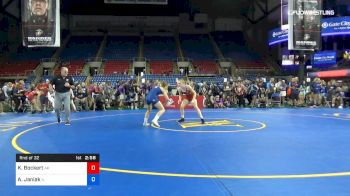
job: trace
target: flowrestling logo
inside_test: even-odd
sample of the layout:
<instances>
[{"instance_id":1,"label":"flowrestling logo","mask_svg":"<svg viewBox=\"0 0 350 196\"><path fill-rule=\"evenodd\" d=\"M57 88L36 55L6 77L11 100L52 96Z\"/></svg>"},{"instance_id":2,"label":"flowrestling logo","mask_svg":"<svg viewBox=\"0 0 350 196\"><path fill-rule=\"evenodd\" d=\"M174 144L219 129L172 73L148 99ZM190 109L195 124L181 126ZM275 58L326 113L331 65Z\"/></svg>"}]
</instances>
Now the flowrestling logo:
<instances>
[{"instance_id":1,"label":"flowrestling logo","mask_svg":"<svg viewBox=\"0 0 350 196\"><path fill-rule=\"evenodd\" d=\"M310 16L331 16L335 15L335 11L333 10L291 10L293 11L288 11L288 15L296 15L301 16L305 15Z\"/></svg>"}]
</instances>

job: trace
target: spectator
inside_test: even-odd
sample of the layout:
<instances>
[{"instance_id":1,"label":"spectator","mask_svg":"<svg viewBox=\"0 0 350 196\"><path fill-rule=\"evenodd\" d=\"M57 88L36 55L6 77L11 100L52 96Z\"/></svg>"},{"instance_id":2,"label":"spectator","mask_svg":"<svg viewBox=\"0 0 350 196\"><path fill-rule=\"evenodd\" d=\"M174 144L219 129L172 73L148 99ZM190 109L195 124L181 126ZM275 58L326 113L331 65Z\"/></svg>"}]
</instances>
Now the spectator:
<instances>
[{"instance_id":1,"label":"spectator","mask_svg":"<svg viewBox=\"0 0 350 196\"><path fill-rule=\"evenodd\" d=\"M268 99L267 95L266 90L263 85L262 87L261 85L261 88L260 86L257 92L257 103L259 108L266 108L267 106Z\"/></svg>"},{"instance_id":2,"label":"spectator","mask_svg":"<svg viewBox=\"0 0 350 196\"><path fill-rule=\"evenodd\" d=\"M77 112L77 109L75 103L75 94L73 90L74 89L70 89L70 97L71 95L70 105L73 112Z\"/></svg>"},{"instance_id":3,"label":"spectator","mask_svg":"<svg viewBox=\"0 0 350 196\"><path fill-rule=\"evenodd\" d=\"M4 114L4 105L6 98L5 92L4 92L3 88L0 88L0 114Z\"/></svg>"},{"instance_id":4,"label":"spectator","mask_svg":"<svg viewBox=\"0 0 350 196\"><path fill-rule=\"evenodd\" d=\"M17 112L24 112L26 108L25 109L26 98L25 93L26 91L24 85L24 81L22 80L18 81L20 82L15 82L13 92L13 100L15 104L15 106L14 110Z\"/></svg>"},{"instance_id":5,"label":"spectator","mask_svg":"<svg viewBox=\"0 0 350 196\"><path fill-rule=\"evenodd\" d=\"M76 93L75 96L75 104L76 106L78 111L86 110L87 111L89 109L88 104L88 94L86 86L85 88L85 83L82 83L82 85L77 87Z\"/></svg>"},{"instance_id":6,"label":"spectator","mask_svg":"<svg viewBox=\"0 0 350 196\"><path fill-rule=\"evenodd\" d=\"M281 104L284 105L286 101L287 91L287 85L285 81L286 80L281 80L279 83L279 88L281 99Z\"/></svg>"},{"instance_id":7,"label":"spectator","mask_svg":"<svg viewBox=\"0 0 350 196\"><path fill-rule=\"evenodd\" d=\"M38 92L39 96L40 104L41 105L40 110L41 113L46 112L47 112L48 108L48 98L49 84L49 80L44 81L44 79L36 88Z\"/></svg>"},{"instance_id":8,"label":"spectator","mask_svg":"<svg viewBox=\"0 0 350 196\"><path fill-rule=\"evenodd\" d=\"M275 93L275 80L276 79L272 78L269 80L270 81L266 83L266 92L268 100L267 106L271 104L272 95Z\"/></svg>"},{"instance_id":9,"label":"spectator","mask_svg":"<svg viewBox=\"0 0 350 196\"><path fill-rule=\"evenodd\" d=\"M31 110L32 114L36 113L40 111L39 104L39 97L38 99L39 91L34 87L36 86L32 85L30 91L27 91L25 94L25 95L27 98L30 104L31 108Z\"/></svg>"},{"instance_id":10,"label":"spectator","mask_svg":"<svg viewBox=\"0 0 350 196\"><path fill-rule=\"evenodd\" d=\"M2 88L2 90L5 96L5 99L9 99L11 94L13 93L11 93L12 89L12 83L10 82L6 83L5 83Z\"/></svg>"},{"instance_id":11,"label":"spectator","mask_svg":"<svg viewBox=\"0 0 350 196\"><path fill-rule=\"evenodd\" d=\"M105 102L106 98L104 91L102 90L95 98L95 109L98 111L106 111L106 104L105 106L106 100Z\"/></svg>"},{"instance_id":12,"label":"spectator","mask_svg":"<svg viewBox=\"0 0 350 196\"><path fill-rule=\"evenodd\" d=\"M345 107L350 107L350 93L349 86L343 86L344 95L343 102Z\"/></svg>"},{"instance_id":13,"label":"spectator","mask_svg":"<svg viewBox=\"0 0 350 196\"><path fill-rule=\"evenodd\" d=\"M89 90L91 90L92 104L93 111L97 110L96 109L96 99L100 94L102 89L98 85L97 83L94 83L91 89Z\"/></svg>"},{"instance_id":14,"label":"spectator","mask_svg":"<svg viewBox=\"0 0 350 196\"><path fill-rule=\"evenodd\" d=\"M183 68L179 68L181 69L179 70L181 75L184 75L184 69Z\"/></svg>"},{"instance_id":15,"label":"spectator","mask_svg":"<svg viewBox=\"0 0 350 196\"><path fill-rule=\"evenodd\" d=\"M299 102L300 84L299 86L298 79L299 78L292 78L291 87L290 85L291 96L290 94L292 103L293 106L297 106Z\"/></svg>"},{"instance_id":16,"label":"spectator","mask_svg":"<svg viewBox=\"0 0 350 196\"><path fill-rule=\"evenodd\" d=\"M122 83L118 86L117 90L117 94L119 106L119 109L123 109L121 108L125 106L124 105L126 97L126 90L125 88L126 84Z\"/></svg>"},{"instance_id":17,"label":"spectator","mask_svg":"<svg viewBox=\"0 0 350 196\"><path fill-rule=\"evenodd\" d=\"M306 94L305 97L306 95L305 101L307 105L313 105L313 97L314 95L312 91L311 83L307 83L305 89Z\"/></svg>"},{"instance_id":18,"label":"spectator","mask_svg":"<svg viewBox=\"0 0 350 196\"><path fill-rule=\"evenodd\" d=\"M223 99L220 95L216 95L215 98L214 104L214 108L224 108L224 103Z\"/></svg>"},{"instance_id":19,"label":"spectator","mask_svg":"<svg viewBox=\"0 0 350 196\"><path fill-rule=\"evenodd\" d=\"M114 98L114 90L110 82L106 83L103 87L103 90L105 94L106 98L106 108L110 108L111 106L111 104Z\"/></svg>"},{"instance_id":20,"label":"spectator","mask_svg":"<svg viewBox=\"0 0 350 196\"><path fill-rule=\"evenodd\" d=\"M235 88L235 93L237 97L238 101L238 106L241 107L241 106L245 107L245 99L244 99L246 92L246 87L244 86L242 81L238 81L238 82Z\"/></svg>"},{"instance_id":21,"label":"spectator","mask_svg":"<svg viewBox=\"0 0 350 196\"><path fill-rule=\"evenodd\" d=\"M250 85L249 86L247 91L248 91L247 97L249 104L251 107L255 107L256 105L257 95L258 87L255 82L256 81L252 81Z\"/></svg>"},{"instance_id":22,"label":"spectator","mask_svg":"<svg viewBox=\"0 0 350 196\"><path fill-rule=\"evenodd\" d=\"M350 61L350 52L346 50L343 55L344 60L348 61L349 59Z\"/></svg>"},{"instance_id":23,"label":"spectator","mask_svg":"<svg viewBox=\"0 0 350 196\"><path fill-rule=\"evenodd\" d=\"M13 106L12 102L13 88L13 84L10 82L7 83L6 82L2 88L2 90L5 96L5 100L4 105L7 101L7 103L10 107L12 110L13 111L12 105Z\"/></svg>"},{"instance_id":24,"label":"spectator","mask_svg":"<svg viewBox=\"0 0 350 196\"><path fill-rule=\"evenodd\" d=\"M214 106L214 97L209 93L205 95L204 103L205 107L209 108L213 108ZM211 92L210 90L209 92Z\"/></svg>"},{"instance_id":25,"label":"spectator","mask_svg":"<svg viewBox=\"0 0 350 196\"><path fill-rule=\"evenodd\" d=\"M134 110L132 109L136 108L136 93L134 89L135 88L129 88L128 93L126 97L126 102L130 108L130 109Z\"/></svg>"},{"instance_id":26,"label":"spectator","mask_svg":"<svg viewBox=\"0 0 350 196\"><path fill-rule=\"evenodd\" d=\"M323 105L324 105L325 101L326 103L327 91L327 84L323 79L321 82L320 97L320 104Z\"/></svg>"},{"instance_id":27,"label":"spectator","mask_svg":"<svg viewBox=\"0 0 350 196\"><path fill-rule=\"evenodd\" d=\"M341 109L342 107L343 109L343 103L344 93L341 88L342 87L337 87L334 96L333 94L332 103L332 107L337 107Z\"/></svg>"},{"instance_id":28,"label":"spectator","mask_svg":"<svg viewBox=\"0 0 350 196\"><path fill-rule=\"evenodd\" d=\"M303 81L302 84L299 85L299 104L297 105L302 106L305 104L306 92L306 81Z\"/></svg>"},{"instance_id":29,"label":"spectator","mask_svg":"<svg viewBox=\"0 0 350 196\"><path fill-rule=\"evenodd\" d=\"M312 89L313 97L313 105L314 107L322 105L321 104L321 98L322 100L321 91L321 82L320 78L315 78L311 89Z\"/></svg>"},{"instance_id":30,"label":"spectator","mask_svg":"<svg viewBox=\"0 0 350 196\"><path fill-rule=\"evenodd\" d=\"M225 108L231 108L232 106L232 104L230 100L231 100L230 96L228 96L225 92L223 95L223 104Z\"/></svg>"}]
</instances>

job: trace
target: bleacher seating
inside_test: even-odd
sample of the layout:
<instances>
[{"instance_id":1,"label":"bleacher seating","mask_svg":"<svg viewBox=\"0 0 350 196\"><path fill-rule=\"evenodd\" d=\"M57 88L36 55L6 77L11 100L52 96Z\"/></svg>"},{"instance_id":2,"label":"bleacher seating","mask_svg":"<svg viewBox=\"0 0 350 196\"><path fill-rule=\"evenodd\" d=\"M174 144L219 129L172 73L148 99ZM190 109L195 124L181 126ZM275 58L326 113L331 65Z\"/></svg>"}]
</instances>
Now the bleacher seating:
<instances>
[{"instance_id":1,"label":"bleacher seating","mask_svg":"<svg viewBox=\"0 0 350 196\"><path fill-rule=\"evenodd\" d=\"M71 75L72 79L73 77L74 82L81 83L81 82L85 82L87 78L87 76L75 75ZM53 77L54 76L43 76L43 80L51 80Z\"/></svg>"},{"instance_id":2,"label":"bleacher seating","mask_svg":"<svg viewBox=\"0 0 350 196\"><path fill-rule=\"evenodd\" d=\"M268 69L268 67L264 62L260 61L247 61L241 60L237 60L235 61L234 61L238 69Z\"/></svg>"},{"instance_id":3,"label":"bleacher seating","mask_svg":"<svg viewBox=\"0 0 350 196\"><path fill-rule=\"evenodd\" d=\"M154 60L172 60L177 58L176 52L176 48L175 39L172 37L165 37L156 36L152 37L145 37L144 42L144 54L145 58L151 59Z\"/></svg>"},{"instance_id":4,"label":"bleacher seating","mask_svg":"<svg viewBox=\"0 0 350 196\"><path fill-rule=\"evenodd\" d=\"M216 76L218 77L192 77L188 78L192 81L193 81L197 83L201 83L205 82L208 83L212 83L220 85L220 86L223 85L224 81L224 77Z\"/></svg>"},{"instance_id":5,"label":"bleacher seating","mask_svg":"<svg viewBox=\"0 0 350 196\"><path fill-rule=\"evenodd\" d=\"M216 42L218 42L224 45L229 44L231 43L226 43L229 41L234 44L242 46L246 44L245 38L244 37L243 32L239 31L231 32L233 31L214 31L216 32L211 32L211 34ZM224 49L226 49L225 47Z\"/></svg>"},{"instance_id":6,"label":"bleacher seating","mask_svg":"<svg viewBox=\"0 0 350 196\"><path fill-rule=\"evenodd\" d=\"M163 75L151 74L147 74L143 76L144 79L149 80L158 80L167 82L169 86L176 86L176 79L179 79L183 77L184 76L176 74L170 75Z\"/></svg>"},{"instance_id":7,"label":"bleacher seating","mask_svg":"<svg viewBox=\"0 0 350 196\"><path fill-rule=\"evenodd\" d=\"M0 76L27 76L32 73L34 69L38 66L39 62L37 61L23 61L21 62L11 62L5 63L0 65Z\"/></svg>"},{"instance_id":8,"label":"bleacher seating","mask_svg":"<svg viewBox=\"0 0 350 196\"><path fill-rule=\"evenodd\" d=\"M190 35L182 34L184 35L180 35L180 40L181 44L184 54L185 57L190 58L196 60L207 60L211 59L212 60L217 58L214 53L213 47L209 39L209 35Z\"/></svg>"},{"instance_id":9,"label":"bleacher seating","mask_svg":"<svg viewBox=\"0 0 350 196\"><path fill-rule=\"evenodd\" d=\"M170 61L150 61L150 65L151 73L154 74L169 74L173 73L173 63Z\"/></svg>"},{"instance_id":10,"label":"bleacher seating","mask_svg":"<svg viewBox=\"0 0 350 196\"><path fill-rule=\"evenodd\" d=\"M196 73L203 74L219 74L219 70L217 64L213 61L193 61L193 66L197 68L196 71Z\"/></svg>"},{"instance_id":11,"label":"bleacher seating","mask_svg":"<svg viewBox=\"0 0 350 196\"><path fill-rule=\"evenodd\" d=\"M69 71L69 75L77 75L81 74L83 68L85 63L85 61L81 60L75 60L73 61L66 62L62 65L66 67L67 67ZM60 67L59 67L55 70L54 75L58 75L60 72Z\"/></svg>"},{"instance_id":12,"label":"bleacher seating","mask_svg":"<svg viewBox=\"0 0 350 196\"><path fill-rule=\"evenodd\" d=\"M75 83L76 82L78 83L85 82L87 78L87 76L75 75L77 76L72 76Z\"/></svg>"},{"instance_id":13,"label":"bleacher seating","mask_svg":"<svg viewBox=\"0 0 350 196\"><path fill-rule=\"evenodd\" d=\"M41 59L46 58L51 58L56 49L54 48L33 48L19 47L19 48L16 53L11 53L9 57L9 62L0 65L0 76L28 76L28 74L31 74L34 69L38 66Z\"/></svg>"},{"instance_id":14,"label":"bleacher seating","mask_svg":"<svg viewBox=\"0 0 350 196\"><path fill-rule=\"evenodd\" d=\"M105 59L122 60L126 60L132 59L137 56L138 51L138 47L139 37L133 36L115 36L113 37L108 37L107 45L104 51L104 55L103 55Z\"/></svg>"},{"instance_id":15,"label":"bleacher seating","mask_svg":"<svg viewBox=\"0 0 350 196\"><path fill-rule=\"evenodd\" d=\"M130 63L129 61L107 61L106 63L105 61L104 74L119 74L128 73L129 69Z\"/></svg>"},{"instance_id":16,"label":"bleacher seating","mask_svg":"<svg viewBox=\"0 0 350 196\"><path fill-rule=\"evenodd\" d=\"M20 61L39 61L44 58L51 58L54 53L56 50L56 48L42 48L38 47L36 48L32 48L20 47L17 52L18 53L11 53L10 56L11 61L17 62Z\"/></svg>"},{"instance_id":17,"label":"bleacher seating","mask_svg":"<svg viewBox=\"0 0 350 196\"><path fill-rule=\"evenodd\" d=\"M258 54L248 48L244 40L245 40L242 32L213 32L212 35L222 52L225 58L231 58L235 64L236 64L239 69L263 69L268 68L262 61Z\"/></svg>"},{"instance_id":18,"label":"bleacher seating","mask_svg":"<svg viewBox=\"0 0 350 196\"><path fill-rule=\"evenodd\" d=\"M117 74L113 75L96 75L92 78L91 83L95 83L99 84L103 82L110 82L111 84L115 84L119 81L125 81L129 80L134 77L132 76L131 76L123 74Z\"/></svg>"},{"instance_id":19,"label":"bleacher seating","mask_svg":"<svg viewBox=\"0 0 350 196\"><path fill-rule=\"evenodd\" d=\"M61 59L65 61L76 60L83 60L88 58L95 57L97 53L103 38L102 36L74 36L76 37L71 37L70 40L67 45L63 51L61 55Z\"/></svg>"}]
</instances>

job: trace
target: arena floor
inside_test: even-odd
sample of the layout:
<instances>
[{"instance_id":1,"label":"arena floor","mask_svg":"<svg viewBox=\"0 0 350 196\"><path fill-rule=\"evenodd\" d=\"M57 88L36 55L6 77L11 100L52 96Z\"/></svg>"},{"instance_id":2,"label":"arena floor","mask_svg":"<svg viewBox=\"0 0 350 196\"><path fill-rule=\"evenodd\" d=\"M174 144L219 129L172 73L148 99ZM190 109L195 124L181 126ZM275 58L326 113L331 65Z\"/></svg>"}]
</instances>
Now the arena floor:
<instances>
[{"instance_id":1,"label":"arena floor","mask_svg":"<svg viewBox=\"0 0 350 196\"><path fill-rule=\"evenodd\" d=\"M0 195L8 196L17 195L166 195L311 195L350 195L350 111L346 109L342 110L324 109L226 109L222 110L204 110L204 115L208 123L203 126L199 124L195 111L187 111L185 124L179 125L176 121L179 117L179 111L168 111L160 120L161 129L150 127L142 127L144 111L126 111L82 112L72 114L72 125L57 124L53 113L40 115L20 114L8 114L0 116ZM101 157L101 177L99 186L89 187L15 187L15 153L99 153Z\"/></svg>"}]
</instances>

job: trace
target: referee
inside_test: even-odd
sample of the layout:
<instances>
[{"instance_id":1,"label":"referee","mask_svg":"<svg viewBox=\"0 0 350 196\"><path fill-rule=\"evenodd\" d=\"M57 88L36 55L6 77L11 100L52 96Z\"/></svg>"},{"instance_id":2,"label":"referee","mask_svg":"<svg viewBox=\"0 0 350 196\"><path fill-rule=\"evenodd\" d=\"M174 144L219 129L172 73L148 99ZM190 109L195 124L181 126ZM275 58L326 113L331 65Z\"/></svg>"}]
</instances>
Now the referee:
<instances>
[{"instance_id":1,"label":"referee","mask_svg":"<svg viewBox=\"0 0 350 196\"><path fill-rule=\"evenodd\" d=\"M66 67L62 67L61 70L61 75L53 78L50 83L50 89L54 88L55 92L54 105L55 112L57 116L57 122L60 123L61 121L60 116L60 112L62 107L62 103L64 106L64 110L66 118L65 125L70 125L70 110L71 96L70 91L71 87L73 90L74 86L74 82L72 78L73 77L68 76L68 68Z\"/></svg>"}]
</instances>

